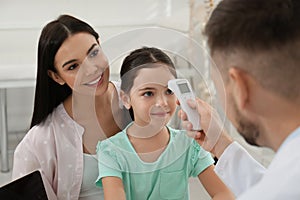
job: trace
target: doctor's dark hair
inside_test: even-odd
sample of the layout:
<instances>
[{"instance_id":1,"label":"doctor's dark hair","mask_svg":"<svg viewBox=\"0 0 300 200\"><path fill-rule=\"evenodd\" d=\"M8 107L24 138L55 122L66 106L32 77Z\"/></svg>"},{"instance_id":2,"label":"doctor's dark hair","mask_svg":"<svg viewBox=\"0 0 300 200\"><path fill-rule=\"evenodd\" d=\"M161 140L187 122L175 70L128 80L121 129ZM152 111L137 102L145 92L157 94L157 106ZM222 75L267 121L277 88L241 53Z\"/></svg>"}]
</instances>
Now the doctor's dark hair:
<instances>
[{"instance_id":1,"label":"doctor's dark hair","mask_svg":"<svg viewBox=\"0 0 300 200\"><path fill-rule=\"evenodd\" d=\"M240 56L244 62L243 66L238 66L251 75L264 87L283 97L292 100L297 100L300 96L299 88L300 72L300 0L269 0L265 1L257 0L222 0L213 11L205 27L204 33L207 37L210 50L212 57L216 53L221 54L224 60L232 55ZM231 66L216 66L222 70L227 70Z\"/></svg>"},{"instance_id":2,"label":"doctor's dark hair","mask_svg":"<svg viewBox=\"0 0 300 200\"><path fill-rule=\"evenodd\" d=\"M143 68L147 68L154 67L154 65L150 65L155 63L160 64L165 64L168 68L175 78L177 78L177 76L175 68L173 63L169 56L161 50L157 48L151 47L144 47L140 48L133 51L126 57L125 58L121 66L120 74L121 82L121 88L125 93L129 93L133 85L133 83L136 77L139 70ZM129 111L132 119L134 120L133 112L131 108Z\"/></svg>"},{"instance_id":3,"label":"doctor's dark hair","mask_svg":"<svg viewBox=\"0 0 300 200\"><path fill-rule=\"evenodd\" d=\"M88 24L72 16L68 15L61 15L55 20L48 23L43 29L40 36L38 45L37 66L37 72L35 93L34 108L32 119L31 123L30 128L34 126L43 122L50 113L73 92L67 84L61 85L57 83L48 76L48 70L52 70L53 72L57 72L54 61L56 53L66 39L70 36L75 34L84 32L93 35L98 42L99 34Z\"/></svg>"}]
</instances>

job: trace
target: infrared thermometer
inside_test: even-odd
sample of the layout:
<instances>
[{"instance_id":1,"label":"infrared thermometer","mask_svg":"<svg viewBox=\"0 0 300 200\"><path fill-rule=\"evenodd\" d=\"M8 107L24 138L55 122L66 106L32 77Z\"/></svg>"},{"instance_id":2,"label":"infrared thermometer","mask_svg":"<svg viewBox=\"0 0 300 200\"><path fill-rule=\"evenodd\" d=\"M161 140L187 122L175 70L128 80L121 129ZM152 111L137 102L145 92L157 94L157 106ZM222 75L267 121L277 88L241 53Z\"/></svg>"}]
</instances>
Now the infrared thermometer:
<instances>
[{"instance_id":1,"label":"infrared thermometer","mask_svg":"<svg viewBox=\"0 0 300 200\"><path fill-rule=\"evenodd\" d=\"M174 92L180 103L180 105L183 111L187 114L188 120L192 123L193 127L193 130L201 130L200 121L200 116L197 110L191 108L187 103L187 101L188 99L195 100L195 96L193 92L192 88L189 82L185 79L174 79L168 81L168 88Z\"/></svg>"}]
</instances>

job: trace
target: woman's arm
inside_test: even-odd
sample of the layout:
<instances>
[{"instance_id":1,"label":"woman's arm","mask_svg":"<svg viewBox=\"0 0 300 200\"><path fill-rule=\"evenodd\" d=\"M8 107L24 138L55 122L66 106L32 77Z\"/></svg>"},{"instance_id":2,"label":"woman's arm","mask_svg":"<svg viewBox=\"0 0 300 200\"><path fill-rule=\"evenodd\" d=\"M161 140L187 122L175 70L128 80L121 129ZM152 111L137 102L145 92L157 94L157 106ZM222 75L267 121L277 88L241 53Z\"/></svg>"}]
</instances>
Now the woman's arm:
<instances>
[{"instance_id":1,"label":"woman's arm","mask_svg":"<svg viewBox=\"0 0 300 200\"><path fill-rule=\"evenodd\" d=\"M120 178L116 177L104 177L100 180L102 180L102 182L104 193L104 199L107 200L126 200L126 197L122 180Z\"/></svg>"},{"instance_id":2,"label":"woman's arm","mask_svg":"<svg viewBox=\"0 0 300 200\"><path fill-rule=\"evenodd\" d=\"M226 186L222 181L217 175L214 171L214 167L215 166L211 165L199 174L198 177L200 181L210 196L215 200L228 200L235 199L234 195L233 194Z\"/></svg>"}]
</instances>

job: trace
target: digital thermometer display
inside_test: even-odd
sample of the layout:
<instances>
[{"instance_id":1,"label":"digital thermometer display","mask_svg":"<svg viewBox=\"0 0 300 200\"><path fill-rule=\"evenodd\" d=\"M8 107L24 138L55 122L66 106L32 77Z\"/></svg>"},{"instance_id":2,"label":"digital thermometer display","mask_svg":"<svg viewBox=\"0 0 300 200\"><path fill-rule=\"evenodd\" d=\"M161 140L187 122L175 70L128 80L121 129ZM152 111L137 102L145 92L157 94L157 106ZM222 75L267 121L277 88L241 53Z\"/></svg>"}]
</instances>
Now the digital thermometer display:
<instances>
[{"instance_id":1,"label":"digital thermometer display","mask_svg":"<svg viewBox=\"0 0 300 200\"><path fill-rule=\"evenodd\" d=\"M189 88L187 84L188 83L181 83L183 84L178 84L178 86L180 90L180 91L182 94L190 92Z\"/></svg>"}]
</instances>

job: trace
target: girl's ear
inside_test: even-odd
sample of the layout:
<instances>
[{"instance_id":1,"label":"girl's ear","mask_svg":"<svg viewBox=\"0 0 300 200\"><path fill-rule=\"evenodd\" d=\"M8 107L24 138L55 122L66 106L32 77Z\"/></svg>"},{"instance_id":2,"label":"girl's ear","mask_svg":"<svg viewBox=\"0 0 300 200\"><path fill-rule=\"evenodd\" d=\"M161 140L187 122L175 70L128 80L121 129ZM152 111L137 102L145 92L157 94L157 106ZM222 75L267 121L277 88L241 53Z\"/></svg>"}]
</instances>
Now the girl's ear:
<instances>
[{"instance_id":1,"label":"girl's ear","mask_svg":"<svg viewBox=\"0 0 300 200\"><path fill-rule=\"evenodd\" d=\"M57 73L52 71L53 70L48 70L47 73L48 71L48 76L54 80L56 82L61 85L64 85L65 83L65 82Z\"/></svg>"},{"instance_id":2,"label":"girl's ear","mask_svg":"<svg viewBox=\"0 0 300 200\"><path fill-rule=\"evenodd\" d=\"M130 99L129 95L128 95L122 90L120 90L120 96L124 106L125 106L125 108L129 110L131 108Z\"/></svg>"}]
</instances>

